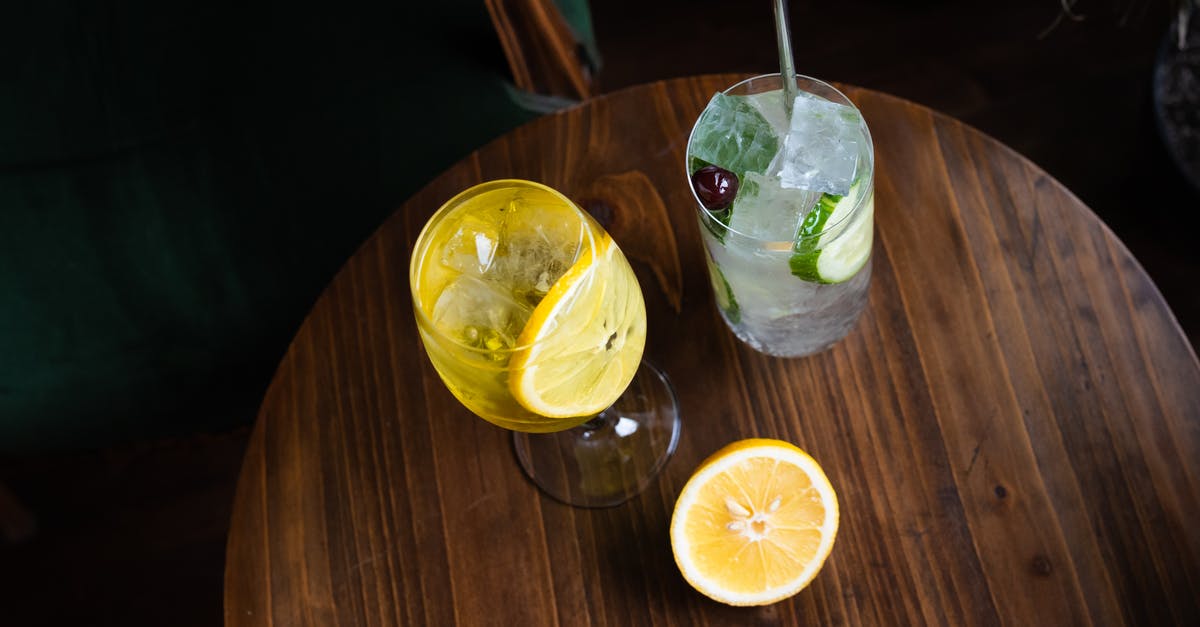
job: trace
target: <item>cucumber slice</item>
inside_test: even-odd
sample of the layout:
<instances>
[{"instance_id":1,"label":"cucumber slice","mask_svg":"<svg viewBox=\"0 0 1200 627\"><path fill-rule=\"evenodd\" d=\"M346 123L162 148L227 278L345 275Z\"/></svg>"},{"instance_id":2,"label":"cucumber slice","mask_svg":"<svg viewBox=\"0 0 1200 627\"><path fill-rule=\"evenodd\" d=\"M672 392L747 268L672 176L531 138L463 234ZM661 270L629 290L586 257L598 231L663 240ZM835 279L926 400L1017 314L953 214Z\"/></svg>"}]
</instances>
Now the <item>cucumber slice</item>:
<instances>
[{"instance_id":1,"label":"cucumber slice","mask_svg":"<svg viewBox=\"0 0 1200 627\"><path fill-rule=\"evenodd\" d=\"M732 325L740 322L740 307L726 278L712 260L706 256L707 263L717 305L725 314Z\"/></svg>"},{"instance_id":2,"label":"cucumber slice","mask_svg":"<svg viewBox=\"0 0 1200 627\"><path fill-rule=\"evenodd\" d=\"M817 204L804 219L798 232L797 243L789 263L792 274L806 281L827 284L839 283L850 279L863 267L869 258L873 240L873 194L867 199L861 216L855 217L854 222L841 231L813 237L825 230L826 224L837 224L851 215L866 185L859 179L845 196L823 194Z\"/></svg>"}]
</instances>

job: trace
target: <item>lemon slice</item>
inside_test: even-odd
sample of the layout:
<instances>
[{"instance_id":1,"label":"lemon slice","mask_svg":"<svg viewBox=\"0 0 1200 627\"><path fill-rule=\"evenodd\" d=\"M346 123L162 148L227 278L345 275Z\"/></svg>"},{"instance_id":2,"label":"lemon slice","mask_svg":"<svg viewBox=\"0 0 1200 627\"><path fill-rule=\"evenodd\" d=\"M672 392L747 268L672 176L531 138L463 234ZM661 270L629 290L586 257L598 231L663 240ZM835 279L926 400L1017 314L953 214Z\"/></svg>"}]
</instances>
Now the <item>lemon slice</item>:
<instances>
[{"instance_id":1,"label":"lemon slice","mask_svg":"<svg viewBox=\"0 0 1200 627\"><path fill-rule=\"evenodd\" d=\"M552 419L594 415L609 407L629 385L640 363L646 335L645 305L636 278L621 251L606 233L597 239L594 250L586 250L571 268L559 278L535 308L517 340L518 349L510 361L509 388L517 402L529 411Z\"/></svg>"},{"instance_id":2,"label":"lemon slice","mask_svg":"<svg viewBox=\"0 0 1200 627\"><path fill-rule=\"evenodd\" d=\"M686 580L697 590L715 600L732 605L764 605L785 599L799 592L815 577L832 549L840 518L836 494L818 463L798 447L780 440L750 439L730 444L708 458L692 475L677 500L670 527L671 542L676 562Z\"/></svg>"}]
</instances>

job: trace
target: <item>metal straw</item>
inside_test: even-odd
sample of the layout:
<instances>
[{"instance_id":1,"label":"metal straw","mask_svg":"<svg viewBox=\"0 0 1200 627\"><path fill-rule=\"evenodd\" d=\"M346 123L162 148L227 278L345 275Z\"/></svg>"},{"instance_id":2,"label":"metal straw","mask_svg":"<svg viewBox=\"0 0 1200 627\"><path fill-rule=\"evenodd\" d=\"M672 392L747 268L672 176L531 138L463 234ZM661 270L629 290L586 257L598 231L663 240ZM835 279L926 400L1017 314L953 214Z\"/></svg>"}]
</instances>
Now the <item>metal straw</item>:
<instances>
[{"instance_id":1,"label":"metal straw","mask_svg":"<svg viewBox=\"0 0 1200 627\"><path fill-rule=\"evenodd\" d=\"M797 93L797 85L790 36L788 26L786 0L775 0L775 18L780 64L780 72L782 83L785 109L790 116Z\"/></svg>"}]
</instances>

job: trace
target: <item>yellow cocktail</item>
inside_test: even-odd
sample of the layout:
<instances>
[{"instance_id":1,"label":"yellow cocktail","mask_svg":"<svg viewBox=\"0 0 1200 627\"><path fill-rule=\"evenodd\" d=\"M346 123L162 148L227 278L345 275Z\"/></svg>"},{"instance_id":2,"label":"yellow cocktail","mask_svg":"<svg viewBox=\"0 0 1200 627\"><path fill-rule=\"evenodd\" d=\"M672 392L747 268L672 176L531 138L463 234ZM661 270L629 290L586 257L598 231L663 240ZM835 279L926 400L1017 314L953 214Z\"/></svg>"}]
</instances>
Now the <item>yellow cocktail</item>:
<instances>
[{"instance_id":1,"label":"yellow cocktail","mask_svg":"<svg viewBox=\"0 0 1200 627\"><path fill-rule=\"evenodd\" d=\"M646 333L645 306L635 276L623 254L602 227L564 196L545 186L527 181L503 180L478 185L454 197L433 216L418 238L410 273L418 325L427 352L446 385L463 404L479 416L504 428L529 432L559 431L582 423L611 405L630 383L641 359Z\"/></svg>"},{"instance_id":2,"label":"yellow cocktail","mask_svg":"<svg viewBox=\"0 0 1200 627\"><path fill-rule=\"evenodd\" d=\"M455 196L433 215L415 243L409 275L418 330L431 361L446 386L465 407L491 423L515 431L518 456L530 477L552 496L573 504L596 506L619 503L644 487L674 449L679 427L674 395L662 374L641 363L647 328L644 300L632 268L610 235L592 218L559 192L540 184L521 180L500 180L477 185ZM640 371L629 396L621 397Z\"/></svg>"}]
</instances>

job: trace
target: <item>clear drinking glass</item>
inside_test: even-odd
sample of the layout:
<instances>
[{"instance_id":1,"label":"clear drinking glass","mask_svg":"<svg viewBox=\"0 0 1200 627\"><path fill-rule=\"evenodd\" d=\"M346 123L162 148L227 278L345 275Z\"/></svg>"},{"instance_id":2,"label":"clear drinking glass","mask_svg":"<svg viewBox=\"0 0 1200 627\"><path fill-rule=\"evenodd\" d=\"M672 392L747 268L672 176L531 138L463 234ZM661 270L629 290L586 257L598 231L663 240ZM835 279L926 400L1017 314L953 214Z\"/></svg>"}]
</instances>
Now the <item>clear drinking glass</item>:
<instances>
[{"instance_id":1,"label":"clear drinking glass","mask_svg":"<svg viewBox=\"0 0 1200 627\"><path fill-rule=\"evenodd\" d=\"M706 209L691 174L706 163L692 153L703 113L688 140L687 174L696 200L712 285L722 317L737 337L760 352L783 357L797 357L817 353L835 344L850 331L867 303L871 269L870 257L873 235L873 147L868 128L859 113L852 149L857 159L852 191L841 196L813 192L792 194L789 189L787 201L765 200L761 204L795 203L798 210L794 230L779 229L770 234L752 219L762 208L748 194L749 184L743 179L733 206L725 210ZM722 92L729 96L748 96L776 129L780 151L761 179L757 173L738 176L754 183L778 175L792 155L783 151L791 123L783 109L780 74L772 74L747 79ZM858 110L840 91L822 81L797 75L797 84L802 96L849 107L856 115ZM778 93L779 111L770 110L774 96ZM827 209L822 219L817 219L823 206ZM775 216L758 222L780 221ZM794 115L807 115L799 107Z\"/></svg>"},{"instance_id":2,"label":"clear drinking glass","mask_svg":"<svg viewBox=\"0 0 1200 627\"><path fill-rule=\"evenodd\" d=\"M675 396L664 374L641 360L647 327L644 303L633 269L606 231L584 211L556 190L527 180L500 180L473 186L448 201L428 221L414 246L409 277L417 326L426 352L445 385L466 408L491 423L513 431L517 457L528 476L548 494L571 505L596 507L619 504L642 490L664 465L677 444L680 424Z\"/></svg>"}]
</instances>

